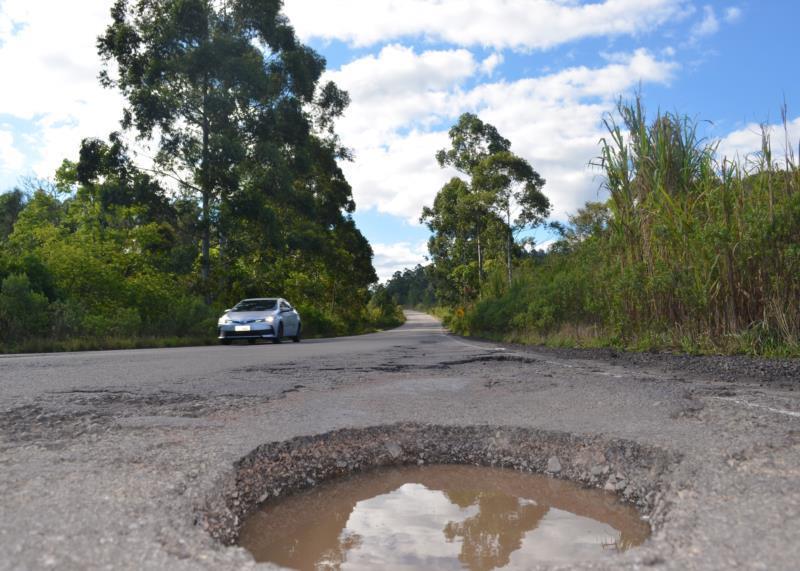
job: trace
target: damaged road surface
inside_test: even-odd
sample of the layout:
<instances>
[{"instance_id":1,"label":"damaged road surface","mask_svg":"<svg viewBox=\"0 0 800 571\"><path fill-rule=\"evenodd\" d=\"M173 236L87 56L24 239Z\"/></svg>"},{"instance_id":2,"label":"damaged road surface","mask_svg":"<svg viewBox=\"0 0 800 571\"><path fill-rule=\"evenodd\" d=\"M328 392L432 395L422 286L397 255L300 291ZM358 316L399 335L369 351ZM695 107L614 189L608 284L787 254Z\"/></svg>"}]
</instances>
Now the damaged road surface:
<instances>
[{"instance_id":1,"label":"damaged road surface","mask_svg":"<svg viewBox=\"0 0 800 571\"><path fill-rule=\"evenodd\" d=\"M653 536L642 547L584 566L588 568L721 569L796 569L800 556L800 366L797 361L649 356L500 346L447 335L433 318L410 311L404 327L374 335L282 345L233 346L0 357L0 569L260 569L245 550L233 545L241 519L260 499L347 472L387 463L482 463L544 473L615 492L640 508L653 527Z\"/></svg>"}]
</instances>

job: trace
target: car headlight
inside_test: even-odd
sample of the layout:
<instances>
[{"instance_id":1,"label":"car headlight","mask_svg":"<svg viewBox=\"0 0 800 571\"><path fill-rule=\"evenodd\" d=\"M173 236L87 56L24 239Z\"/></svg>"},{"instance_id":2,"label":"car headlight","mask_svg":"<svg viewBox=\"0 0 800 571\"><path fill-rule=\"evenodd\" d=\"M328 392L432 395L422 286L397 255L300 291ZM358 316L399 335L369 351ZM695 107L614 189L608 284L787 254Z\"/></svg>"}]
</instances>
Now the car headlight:
<instances>
[{"instance_id":1,"label":"car headlight","mask_svg":"<svg viewBox=\"0 0 800 571\"><path fill-rule=\"evenodd\" d=\"M264 321L268 323L273 323L274 319L274 316L267 316Z\"/></svg>"},{"instance_id":2,"label":"car headlight","mask_svg":"<svg viewBox=\"0 0 800 571\"><path fill-rule=\"evenodd\" d=\"M221 325L229 324L233 321L232 320L226 317L223 317L219 319L218 323Z\"/></svg>"}]
</instances>

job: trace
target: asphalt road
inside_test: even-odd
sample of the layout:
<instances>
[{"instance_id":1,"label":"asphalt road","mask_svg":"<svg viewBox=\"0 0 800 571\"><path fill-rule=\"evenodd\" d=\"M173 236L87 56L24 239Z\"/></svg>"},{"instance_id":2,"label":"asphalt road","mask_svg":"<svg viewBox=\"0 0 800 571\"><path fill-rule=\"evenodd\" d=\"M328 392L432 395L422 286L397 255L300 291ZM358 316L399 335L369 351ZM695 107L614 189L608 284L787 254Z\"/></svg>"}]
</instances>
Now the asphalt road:
<instances>
[{"instance_id":1,"label":"asphalt road","mask_svg":"<svg viewBox=\"0 0 800 571\"><path fill-rule=\"evenodd\" d=\"M15 356L0 356L0 569L237 569L255 566L243 550L218 546L195 522L197 508L238 460L260 444L345 427L364 427L400 422L434 423L441 425L505 425L623 438L682 455L670 476L670 508L663 525L643 549L588 568L728 569L798 569L800 550L800 402L791 380L775 385L694 367L686 371L660 366L657 360L642 364L578 358L579 354L506 347L449 336L432 317L409 311L407 324L395 330L352 338L304 341L300 344L213 347Z\"/></svg>"}]
</instances>

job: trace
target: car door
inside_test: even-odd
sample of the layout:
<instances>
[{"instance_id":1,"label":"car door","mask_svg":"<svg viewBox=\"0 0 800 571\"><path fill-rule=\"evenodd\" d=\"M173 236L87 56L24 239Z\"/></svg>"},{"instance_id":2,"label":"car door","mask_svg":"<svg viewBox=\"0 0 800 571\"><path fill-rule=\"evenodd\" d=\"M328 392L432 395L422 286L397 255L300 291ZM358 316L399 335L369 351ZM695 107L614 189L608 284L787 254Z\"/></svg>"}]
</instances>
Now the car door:
<instances>
[{"instance_id":1,"label":"car door","mask_svg":"<svg viewBox=\"0 0 800 571\"><path fill-rule=\"evenodd\" d=\"M280 304L281 318L284 325L284 334L288 336L293 336L297 334L298 321L296 312L294 312L290 304L282 300Z\"/></svg>"},{"instance_id":2,"label":"car door","mask_svg":"<svg viewBox=\"0 0 800 571\"><path fill-rule=\"evenodd\" d=\"M289 314L291 317L293 324L293 335L297 335L300 325L300 320L299 315L292 305L289 303L289 310L290 308Z\"/></svg>"}]
</instances>

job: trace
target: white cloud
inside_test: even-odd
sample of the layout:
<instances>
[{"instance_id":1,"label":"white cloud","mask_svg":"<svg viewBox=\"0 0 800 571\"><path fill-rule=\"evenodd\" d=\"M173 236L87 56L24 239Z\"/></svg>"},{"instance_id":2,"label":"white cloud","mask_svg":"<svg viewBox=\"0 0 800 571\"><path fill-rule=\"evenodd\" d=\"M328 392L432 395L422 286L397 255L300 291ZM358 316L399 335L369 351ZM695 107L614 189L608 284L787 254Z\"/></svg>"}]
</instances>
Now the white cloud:
<instances>
[{"instance_id":1,"label":"white cloud","mask_svg":"<svg viewBox=\"0 0 800 571\"><path fill-rule=\"evenodd\" d=\"M425 120L435 122L438 116L449 114L453 91L465 80L475 74L478 66L472 54L464 49L427 51L418 55L412 48L396 45L385 46L377 55L370 55L343 66L340 70L328 72L323 80L332 80L347 89L354 103L345 120L341 121L338 128L341 134L358 133L361 142L367 136L373 145L385 145L387 137L400 128L408 126L410 122Z\"/></svg>"},{"instance_id":2,"label":"white cloud","mask_svg":"<svg viewBox=\"0 0 800 571\"><path fill-rule=\"evenodd\" d=\"M714 10L712 6L707 5L703 7L703 19L692 28L690 35L691 40L694 41L704 37L710 36L718 32L720 26Z\"/></svg>"},{"instance_id":3,"label":"white cloud","mask_svg":"<svg viewBox=\"0 0 800 571\"><path fill-rule=\"evenodd\" d=\"M438 190L455 172L439 168L434 158L436 151L448 145L446 129L465 111L476 112L512 141L513 149L529 160L548 182L545 190L554 205L554 215L561 217L595 197L599 183L587 165L598 153L597 143L602 134L599 125L603 113L611 109L614 98L642 82L668 83L677 68L676 63L658 59L644 49L628 54L615 54L608 64L600 68L574 67L540 77L485 83L467 90L461 87L468 73L478 73L473 60L458 52L426 52L418 54L408 48L400 53L395 49L356 61L329 75L351 93L353 104L338 126L344 143L355 150L356 161L343 166L360 209L371 208L412 221L418 220L423 205L430 205ZM451 68L451 61L464 61L457 73L451 73L449 83L441 81L441 72L429 64L434 60L445 69ZM394 81L393 65L399 66L414 89L400 89Z\"/></svg>"},{"instance_id":4,"label":"white cloud","mask_svg":"<svg viewBox=\"0 0 800 571\"><path fill-rule=\"evenodd\" d=\"M742 14L741 8L737 7L730 7L726 9L724 16L724 20L728 23L732 23L736 22L741 18Z\"/></svg>"},{"instance_id":5,"label":"white cloud","mask_svg":"<svg viewBox=\"0 0 800 571\"><path fill-rule=\"evenodd\" d=\"M721 159L725 157L731 160L736 159L743 161L757 161L762 148L762 125L751 123L740 129L730 133L719 141L717 156ZM775 124L763 125L770 137L773 158L774 162L782 163L787 153L793 153L796 165L798 158L800 135L800 116L787 122L786 130L783 125Z\"/></svg>"},{"instance_id":6,"label":"white cloud","mask_svg":"<svg viewBox=\"0 0 800 571\"><path fill-rule=\"evenodd\" d=\"M15 147L13 134L9 132L0 130L0 177L6 173L14 173L19 171L24 165L24 155Z\"/></svg>"},{"instance_id":7,"label":"white cloud","mask_svg":"<svg viewBox=\"0 0 800 571\"><path fill-rule=\"evenodd\" d=\"M19 119L31 121L33 134L26 142L38 157L30 167L39 176L50 177L63 158L76 156L80 139L89 136L105 137L110 131L118 128L122 101L117 93L102 88L96 79L101 67L95 46L96 38L109 22L110 0L87 2L54 2L47 0L6 0L0 4L0 66L7 81L0 91L0 110Z\"/></svg>"},{"instance_id":8,"label":"white cloud","mask_svg":"<svg viewBox=\"0 0 800 571\"><path fill-rule=\"evenodd\" d=\"M404 135L391 135L383 145L360 144L352 137L345 139L345 143L354 144L356 153L356 161L342 166L354 190L354 196L359 209L375 208L380 212L401 217L414 224L419 218L423 205L430 204L437 191L456 172L440 169L434 158L436 151L447 146L446 132L421 132L416 130Z\"/></svg>"},{"instance_id":9,"label":"white cloud","mask_svg":"<svg viewBox=\"0 0 800 571\"><path fill-rule=\"evenodd\" d=\"M504 60L504 56L500 53L496 52L486 57L481 63L480 68L483 74L490 76L493 75L494 71L496 67L502 64Z\"/></svg>"},{"instance_id":10,"label":"white cloud","mask_svg":"<svg viewBox=\"0 0 800 571\"><path fill-rule=\"evenodd\" d=\"M358 46L366 46L407 37L418 37L465 46L490 46L496 48L544 49L582 38L625 35L635 35L683 15L691 6L686 0L612 0L583 4L568 0L505 0L501 3L476 0L340 0L334 2L321 2L317 0L286 0L284 11L303 39L316 38L345 41Z\"/></svg>"},{"instance_id":11,"label":"white cloud","mask_svg":"<svg viewBox=\"0 0 800 571\"><path fill-rule=\"evenodd\" d=\"M392 277L393 273L396 271L414 267L418 264L424 264L427 253L427 245L425 241L414 244L409 242L388 243L373 243L372 246L374 254L373 264L381 282L384 282Z\"/></svg>"}]
</instances>

